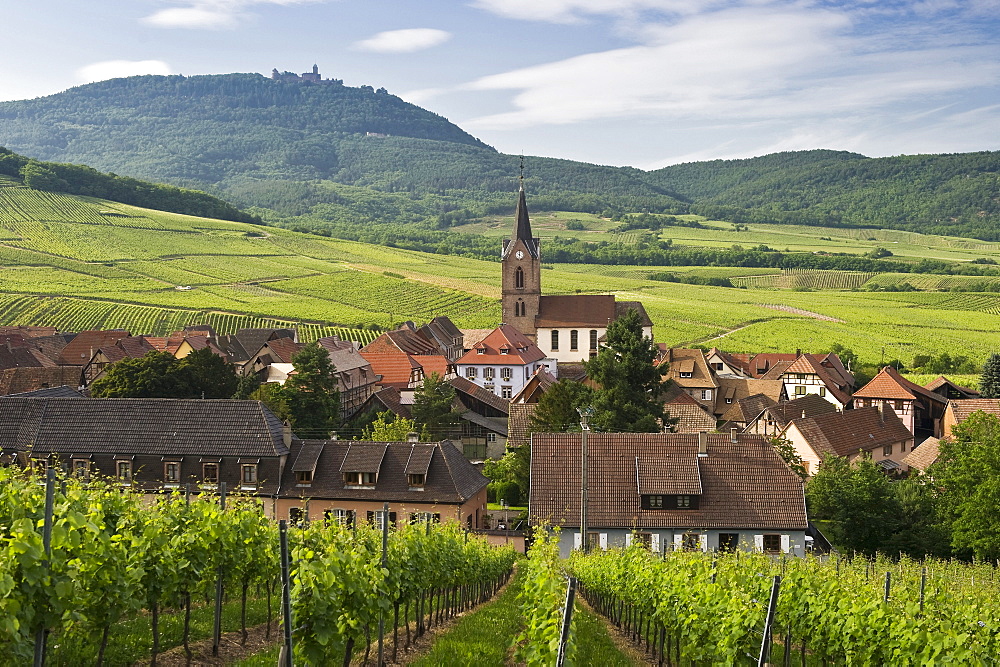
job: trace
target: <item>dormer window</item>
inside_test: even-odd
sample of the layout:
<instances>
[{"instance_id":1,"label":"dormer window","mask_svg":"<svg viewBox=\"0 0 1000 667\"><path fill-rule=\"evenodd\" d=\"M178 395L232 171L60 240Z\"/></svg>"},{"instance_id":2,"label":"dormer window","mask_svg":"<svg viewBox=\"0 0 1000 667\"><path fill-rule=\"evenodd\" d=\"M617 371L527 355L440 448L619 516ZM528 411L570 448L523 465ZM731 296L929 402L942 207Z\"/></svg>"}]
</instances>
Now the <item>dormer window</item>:
<instances>
[{"instance_id":1,"label":"dormer window","mask_svg":"<svg viewBox=\"0 0 1000 667\"><path fill-rule=\"evenodd\" d=\"M505 347L501 347L503 348L500 348L500 353L501 355L505 355L509 354L509 348Z\"/></svg>"},{"instance_id":2,"label":"dormer window","mask_svg":"<svg viewBox=\"0 0 1000 667\"><path fill-rule=\"evenodd\" d=\"M477 353L478 354L482 355L486 353L486 348L484 347L479 347L475 349Z\"/></svg>"},{"instance_id":3,"label":"dormer window","mask_svg":"<svg viewBox=\"0 0 1000 667\"><path fill-rule=\"evenodd\" d=\"M349 472L344 474L345 484L349 486L357 486L374 487L377 479L377 473L371 472Z\"/></svg>"},{"instance_id":4,"label":"dormer window","mask_svg":"<svg viewBox=\"0 0 1000 667\"><path fill-rule=\"evenodd\" d=\"M680 378L692 378L693 374L691 371L681 371L679 374Z\"/></svg>"},{"instance_id":5,"label":"dormer window","mask_svg":"<svg viewBox=\"0 0 1000 667\"><path fill-rule=\"evenodd\" d=\"M296 479L297 483L302 484L310 484L313 480L313 470L301 470L296 472Z\"/></svg>"},{"instance_id":6,"label":"dormer window","mask_svg":"<svg viewBox=\"0 0 1000 667\"><path fill-rule=\"evenodd\" d=\"M132 478L132 462L120 460L116 462L116 476L123 482L131 482Z\"/></svg>"},{"instance_id":7,"label":"dormer window","mask_svg":"<svg viewBox=\"0 0 1000 667\"><path fill-rule=\"evenodd\" d=\"M207 484L217 484L219 480L219 463L203 463L203 482Z\"/></svg>"},{"instance_id":8,"label":"dormer window","mask_svg":"<svg viewBox=\"0 0 1000 667\"><path fill-rule=\"evenodd\" d=\"M412 488L422 488L425 484L425 474L408 474L407 476L408 486Z\"/></svg>"},{"instance_id":9,"label":"dormer window","mask_svg":"<svg viewBox=\"0 0 1000 667\"><path fill-rule=\"evenodd\" d=\"M89 479L90 471L90 460L86 459L73 459L72 464L72 471L74 476L80 479Z\"/></svg>"},{"instance_id":10,"label":"dormer window","mask_svg":"<svg viewBox=\"0 0 1000 667\"><path fill-rule=\"evenodd\" d=\"M699 496L695 495L641 495L641 508L655 510L668 510L675 509L679 510L698 509Z\"/></svg>"}]
</instances>

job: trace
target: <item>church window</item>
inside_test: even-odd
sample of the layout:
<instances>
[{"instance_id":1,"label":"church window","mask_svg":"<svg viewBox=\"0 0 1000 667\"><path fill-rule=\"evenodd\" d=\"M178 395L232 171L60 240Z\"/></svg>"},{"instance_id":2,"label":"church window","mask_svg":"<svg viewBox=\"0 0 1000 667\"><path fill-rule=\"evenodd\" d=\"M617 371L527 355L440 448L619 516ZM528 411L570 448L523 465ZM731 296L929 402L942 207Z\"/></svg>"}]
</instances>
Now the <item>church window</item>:
<instances>
[{"instance_id":1,"label":"church window","mask_svg":"<svg viewBox=\"0 0 1000 667\"><path fill-rule=\"evenodd\" d=\"M570 350L578 350L578 330L570 330Z\"/></svg>"},{"instance_id":2,"label":"church window","mask_svg":"<svg viewBox=\"0 0 1000 667\"><path fill-rule=\"evenodd\" d=\"M521 267L517 267L514 274L515 280L515 289L524 289L525 286L523 269Z\"/></svg>"},{"instance_id":3,"label":"church window","mask_svg":"<svg viewBox=\"0 0 1000 667\"><path fill-rule=\"evenodd\" d=\"M525 315L525 303L519 299L515 304L515 316L522 317Z\"/></svg>"},{"instance_id":4,"label":"church window","mask_svg":"<svg viewBox=\"0 0 1000 667\"><path fill-rule=\"evenodd\" d=\"M590 330L589 336L590 350L598 350L598 330Z\"/></svg>"},{"instance_id":5,"label":"church window","mask_svg":"<svg viewBox=\"0 0 1000 667\"><path fill-rule=\"evenodd\" d=\"M553 329L551 333L551 350L555 351L559 351L559 330Z\"/></svg>"}]
</instances>

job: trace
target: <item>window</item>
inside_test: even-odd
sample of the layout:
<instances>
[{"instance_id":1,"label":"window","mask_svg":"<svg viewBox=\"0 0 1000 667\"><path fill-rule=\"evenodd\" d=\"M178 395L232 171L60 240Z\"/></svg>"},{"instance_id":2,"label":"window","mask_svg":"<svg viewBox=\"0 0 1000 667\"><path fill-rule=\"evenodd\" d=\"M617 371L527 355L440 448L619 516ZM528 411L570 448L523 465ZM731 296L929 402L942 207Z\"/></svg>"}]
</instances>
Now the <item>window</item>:
<instances>
[{"instance_id":1,"label":"window","mask_svg":"<svg viewBox=\"0 0 1000 667\"><path fill-rule=\"evenodd\" d=\"M296 480L298 484L310 484L313 480L313 470L301 470L296 472Z\"/></svg>"},{"instance_id":2,"label":"window","mask_svg":"<svg viewBox=\"0 0 1000 667\"><path fill-rule=\"evenodd\" d=\"M652 533L640 532L638 533L634 533L633 543L637 543L643 546L648 549L652 547Z\"/></svg>"},{"instance_id":3,"label":"window","mask_svg":"<svg viewBox=\"0 0 1000 667\"><path fill-rule=\"evenodd\" d=\"M488 432L486 435L486 440L491 443L495 443L497 439L497 434L493 432Z\"/></svg>"},{"instance_id":4,"label":"window","mask_svg":"<svg viewBox=\"0 0 1000 667\"><path fill-rule=\"evenodd\" d=\"M43 473L47 472L49 466L49 462L48 458L31 458L31 468L33 472Z\"/></svg>"},{"instance_id":5,"label":"window","mask_svg":"<svg viewBox=\"0 0 1000 667\"><path fill-rule=\"evenodd\" d=\"M598 350L598 330L590 330L589 336L590 350Z\"/></svg>"},{"instance_id":6,"label":"window","mask_svg":"<svg viewBox=\"0 0 1000 667\"><path fill-rule=\"evenodd\" d=\"M88 479L90 470L90 461L85 459L74 459L72 463L73 467L72 469L73 475L81 479Z\"/></svg>"},{"instance_id":7,"label":"window","mask_svg":"<svg viewBox=\"0 0 1000 667\"><path fill-rule=\"evenodd\" d=\"M525 314L525 303L519 299L515 304L514 315L522 318Z\"/></svg>"},{"instance_id":8,"label":"window","mask_svg":"<svg viewBox=\"0 0 1000 667\"><path fill-rule=\"evenodd\" d=\"M512 386L501 386L501 398L508 399L512 398Z\"/></svg>"},{"instance_id":9,"label":"window","mask_svg":"<svg viewBox=\"0 0 1000 667\"><path fill-rule=\"evenodd\" d=\"M905 452L906 450L906 443L905 441L901 443L900 444L900 452Z\"/></svg>"},{"instance_id":10,"label":"window","mask_svg":"<svg viewBox=\"0 0 1000 667\"><path fill-rule=\"evenodd\" d=\"M203 463L203 482L209 484L216 484L219 480L219 463Z\"/></svg>"},{"instance_id":11,"label":"window","mask_svg":"<svg viewBox=\"0 0 1000 667\"><path fill-rule=\"evenodd\" d=\"M701 391L701 398L704 400L711 400L712 398L712 391L707 389Z\"/></svg>"},{"instance_id":12,"label":"window","mask_svg":"<svg viewBox=\"0 0 1000 667\"><path fill-rule=\"evenodd\" d=\"M795 395L800 396L805 395L806 393L806 387L801 385L797 385L796 387L795 385Z\"/></svg>"},{"instance_id":13,"label":"window","mask_svg":"<svg viewBox=\"0 0 1000 667\"><path fill-rule=\"evenodd\" d=\"M680 371L679 374L680 378L684 379L685 378L692 378L694 372L690 371Z\"/></svg>"},{"instance_id":14,"label":"window","mask_svg":"<svg viewBox=\"0 0 1000 667\"><path fill-rule=\"evenodd\" d=\"M484 355L486 352L486 348L484 347L480 347L476 349L478 355L479 354Z\"/></svg>"},{"instance_id":15,"label":"window","mask_svg":"<svg viewBox=\"0 0 1000 667\"><path fill-rule=\"evenodd\" d=\"M388 518L389 526L391 528L396 526L396 521L397 519L396 512L388 512L388 517L385 517L387 513L383 510L379 510L377 511L368 511L367 515L369 523L370 523L377 529L382 530L385 526L386 518Z\"/></svg>"},{"instance_id":16,"label":"window","mask_svg":"<svg viewBox=\"0 0 1000 667\"><path fill-rule=\"evenodd\" d=\"M242 485L257 485L257 464L244 464L242 467Z\"/></svg>"},{"instance_id":17,"label":"window","mask_svg":"<svg viewBox=\"0 0 1000 667\"><path fill-rule=\"evenodd\" d=\"M423 523L440 523L440 513L420 512L415 512L410 515L410 524Z\"/></svg>"},{"instance_id":18,"label":"window","mask_svg":"<svg viewBox=\"0 0 1000 667\"><path fill-rule=\"evenodd\" d=\"M737 550L739 541L739 533L720 533L718 537L719 541L718 546L718 551L723 552L733 552Z\"/></svg>"},{"instance_id":19,"label":"window","mask_svg":"<svg viewBox=\"0 0 1000 667\"><path fill-rule=\"evenodd\" d=\"M478 374L476 367L468 367L466 371L466 379L472 380L476 378Z\"/></svg>"},{"instance_id":20,"label":"window","mask_svg":"<svg viewBox=\"0 0 1000 667\"><path fill-rule=\"evenodd\" d=\"M551 350L555 351L559 350L559 331L554 328L551 332Z\"/></svg>"},{"instance_id":21,"label":"window","mask_svg":"<svg viewBox=\"0 0 1000 667\"><path fill-rule=\"evenodd\" d=\"M501 379L505 381L510 381L512 376L512 369L509 367L502 367L501 370Z\"/></svg>"},{"instance_id":22,"label":"window","mask_svg":"<svg viewBox=\"0 0 1000 667\"><path fill-rule=\"evenodd\" d=\"M773 554L778 554L782 553L781 542L781 534L764 534L763 536L762 549L764 553Z\"/></svg>"},{"instance_id":23,"label":"window","mask_svg":"<svg viewBox=\"0 0 1000 667\"><path fill-rule=\"evenodd\" d=\"M371 472L349 472L344 474L345 484L355 486L374 486L376 483L377 473Z\"/></svg>"},{"instance_id":24,"label":"window","mask_svg":"<svg viewBox=\"0 0 1000 667\"><path fill-rule=\"evenodd\" d=\"M525 285L524 278L524 273L522 267L517 267L514 275L515 289L524 289Z\"/></svg>"},{"instance_id":25,"label":"window","mask_svg":"<svg viewBox=\"0 0 1000 667\"><path fill-rule=\"evenodd\" d=\"M501 355L505 355L509 354L509 348L505 346L500 349L500 353Z\"/></svg>"},{"instance_id":26,"label":"window","mask_svg":"<svg viewBox=\"0 0 1000 667\"><path fill-rule=\"evenodd\" d=\"M578 350L578 330L570 330L570 350Z\"/></svg>"},{"instance_id":27,"label":"window","mask_svg":"<svg viewBox=\"0 0 1000 667\"><path fill-rule=\"evenodd\" d=\"M698 533L684 533L682 539L682 550L690 552L701 550L701 535Z\"/></svg>"},{"instance_id":28,"label":"window","mask_svg":"<svg viewBox=\"0 0 1000 667\"><path fill-rule=\"evenodd\" d=\"M686 509L691 507L691 496L687 495L678 495L675 500L676 504L676 508L681 509Z\"/></svg>"},{"instance_id":29,"label":"window","mask_svg":"<svg viewBox=\"0 0 1000 667\"><path fill-rule=\"evenodd\" d=\"M884 446L882 452L884 456L891 456L893 452L893 444L889 444Z\"/></svg>"},{"instance_id":30,"label":"window","mask_svg":"<svg viewBox=\"0 0 1000 667\"><path fill-rule=\"evenodd\" d=\"M903 401L899 400L897 400L893 402L893 406L894 410L898 412L903 410Z\"/></svg>"},{"instance_id":31,"label":"window","mask_svg":"<svg viewBox=\"0 0 1000 667\"><path fill-rule=\"evenodd\" d=\"M819 389L819 394L821 397L825 397L827 392L825 386L820 386Z\"/></svg>"},{"instance_id":32,"label":"window","mask_svg":"<svg viewBox=\"0 0 1000 667\"><path fill-rule=\"evenodd\" d=\"M288 519L290 523L297 524L305 520L305 516L303 508L297 507L290 507L288 511Z\"/></svg>"},{"instance_id":33,"label":"window","mask_svg":"<svg viewBox=\"0 0 1000 667\"><path fill-rule=\"evenodd\" d=\"M409 474L407 476L408 486L413 487L423 487L425 483L425 474Z\"/></svg>"},{"instance_id":34,"label":"window","mask_svg":"<svg viewBox=\"0 0 1000 667\"><path fill-rule=\"evenodd\" d=\"M600 533L596 532L587 532L587 539L588 549L591 551L601 548Z\"/></svg>"},{"instance_id":35,"label":"window","mask_svg":"<svg viewBox=\"0 0 1000 667\"><path fill-rule=\"evenodd\" d=\"M132 479L132 461L120 461L122 460L116 462L116 474L118 478L124 482L130 482Z\"/></svg>"},{"instance_id":36,"label":"window","mask_svg":"<svg viewBox=\"0 0 1000 667\"><path fill-rule=\"evenodd\" d=\"M711 364L712 368L716 370L717 371L722 371L724 368L724 364L719 362L717 362Z\"/></svg>"},{"instance_id":37,"label":"window","mask_svg":"<svg viewBox=\"0 0 1000 667\"><path fill-rule=\"evenodd\" d=\"M664 496L660 495L643 495L641 499L641 507L644 509L662 509L664 506Z\"/></svg>"},{"instance_id":38,"label":"window","mask_svg":"<svg viewBox=\"0 0 1000 667\"><path fill-rule=\"evenodd\" d=\"M488 367L483 369L483 376L485 380L490 381L494 380L495 374L495 369L491 367Z\"/></svg>"},{"instance_id":39,"label":"window","mask_svg":"<svg viewBox=\"0 0 1000 667\"><path fill-rule=\"evenodd\" d=\"M726 404L730 404L733 402L733 398L729 397L728 396L725 400Z\"/></svg>"},{"instance_id":40,"label":"window","mask_svg":"<svg viewBox=\"0 0 1000 667\"><path fill-rule=\"evenodd\" d=\"M171 483L175 484L180 482L181 474L181 462L166 462L164 465L164 481L167 483Z\"/></svg>"}]
</instances>

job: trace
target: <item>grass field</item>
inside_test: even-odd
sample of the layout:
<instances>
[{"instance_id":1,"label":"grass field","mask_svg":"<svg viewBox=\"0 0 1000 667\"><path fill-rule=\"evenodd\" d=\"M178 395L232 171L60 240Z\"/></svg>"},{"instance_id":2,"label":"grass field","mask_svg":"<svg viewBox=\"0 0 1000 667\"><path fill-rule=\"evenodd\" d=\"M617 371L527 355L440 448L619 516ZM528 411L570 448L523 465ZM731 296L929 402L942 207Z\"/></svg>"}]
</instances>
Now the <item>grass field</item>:
<instances>
[{"instance_id":1,"label":"grass field","mask_svg":"<svg viewBox=\"0 0 1000 667\"><path fill-rule=\"evenodd\" d=\"M68 331L94 327L124 327L135 333L161 334L191 323L211 323L223 334L241 327L301 325L304 340L332 333L369 341L374 332L346 328L392 326L404 320L423 321L437 315L449 315L459 327L492 327L500 321L499 263L374 246L263 227L157 212L90 198L56 195L11 186L0 188L0 324L49 324ZM835 342L848 346L868 362L948 351L980 362L1000 345L1000 293L849 291L860 284L898 285L904 281L928 289L950 289L988 279L962 277L711 267L648 267L553 264L542 269L543 291L550 294L608 293L643 302L654 323L654 338L670 345L705 344L733 351L826 350ZM975 257L999 252L996 244L863 229L884 244L895 238L902 246ZM648 280L652 272L729 278L744 290ZM810 232L817 243L877 243L848 238L859 230L782 228L783 237ZM584 214L539 215L533 223L544 238L546 226L575 218L596 229L607 222ZM762 235L744 245L760 242L782 248L761 225L748 232L709 230L713 234Z\"/></svg>"}]
</instances>

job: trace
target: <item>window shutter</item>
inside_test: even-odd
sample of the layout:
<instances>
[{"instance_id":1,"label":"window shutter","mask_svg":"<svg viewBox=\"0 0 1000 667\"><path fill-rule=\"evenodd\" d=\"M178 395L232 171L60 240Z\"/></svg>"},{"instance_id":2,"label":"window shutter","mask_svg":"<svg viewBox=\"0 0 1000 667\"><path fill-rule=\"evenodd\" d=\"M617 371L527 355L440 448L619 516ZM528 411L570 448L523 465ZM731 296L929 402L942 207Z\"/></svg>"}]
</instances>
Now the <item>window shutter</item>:
<instances>
[{"instance_id":1,"label":"window shutter","mask_svg":"<svg viewBox=\"0 0 1000 667\"><path fill-rule=\"evenodd\" d=\"M701 534L699 537L700 547L702 552L708 552L708 534Z\"/></svg>"},{"instance_id":2,"label":"window shutter","mask_svg":"<svg viewBox=\"0 0 1000 667\"><path fill-rule=\"evenodd\" d=\"M602 550L606 550L608 547L608 533L599 533L599 545Z\"/></svg>"},{"instance_id":3,"label":"window shutter","mask_svg":"<svg viewBox=\"0 0 1000 667\"><path fill-rule=\"evenodd\" d=\"M628 532L625 536L625 546L627 547L631 545L633 540L633 534Z\"/></svg>"},{"instance_id":4,"label":"window shutter","mask_svg":"<svg viewBox=\"0 0 1000 667\"><path fill-rule=\"evenodd\" d=\"M660 552L660 535L657 533L653 533L651 536L651 550L654 552Z\"/></svg>"},{"instance_id":5,"label":"window shutter","mask_svg":"<svg viewBox=\"0 0 1000 667\"><path fill-rule=\"evenodd\" d=\"M673 547L674 551L683 551L683 533L675 533L673 536Z\"/></svg>"},{"instance_id":6,"label":"window shutter","mask_svg":"<svg viewBox=\"0 0 1000 667\"><path fill-rule=\"evenodd\" d=\"M754 534L754 547L755 551L759 552L763 552L763 534Z\"/></svg>"},{"instance_id":7,"label":"window shutter","mask_svg":"<svg viewBox=\"0 0 1000 667\"><path fill-rule=\"evenodd\" d=\"M579 531L573 534L573 549L582 549L582 544L581 535Z\"/></svg>"},{"instance_id":8,"label":"window shutter","mask_svg":"<svg viewBox=\"0 0 1000 667\"><path fill-rule=\"evenodd\" d=\"M790 536L782 534L781 537L781 549L783 553L789 553L790 549Z\"/></svg>"}]
</instances>

